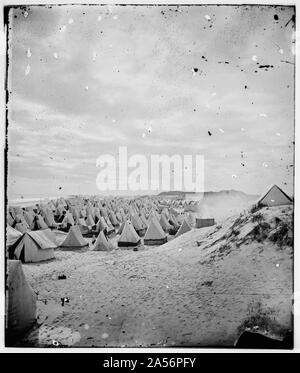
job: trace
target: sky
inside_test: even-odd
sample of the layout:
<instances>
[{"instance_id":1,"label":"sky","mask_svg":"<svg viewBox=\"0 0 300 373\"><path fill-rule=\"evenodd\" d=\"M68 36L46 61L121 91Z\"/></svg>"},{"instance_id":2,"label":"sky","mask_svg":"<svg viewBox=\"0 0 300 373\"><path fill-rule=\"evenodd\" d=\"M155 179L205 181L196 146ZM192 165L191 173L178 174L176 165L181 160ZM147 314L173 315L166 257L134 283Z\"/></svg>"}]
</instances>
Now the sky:
<instances>
[{"instance_id":1,"label":"sky","mask_svg":"<svg viewBox=\"0 0 300 373\"><path fill-rule=\"evenodd\" d=\"M181 155L202 155L204 159L204 190L211 191L233 189L259 195L274 183L280 186L287 192L293 195L294 109L294 23L290 20L294 14L293 7L255 6L36 6L12 9L9 14L8 121L8 198L104 193L97 189L96 180L100 169L96 165L97 158L105 153L118 157L119 146L126 146L128 155L141 154L149 157L154 154ZM108 191L107 194L132 194L128 191Z\"/></svg>"}]
</instances>

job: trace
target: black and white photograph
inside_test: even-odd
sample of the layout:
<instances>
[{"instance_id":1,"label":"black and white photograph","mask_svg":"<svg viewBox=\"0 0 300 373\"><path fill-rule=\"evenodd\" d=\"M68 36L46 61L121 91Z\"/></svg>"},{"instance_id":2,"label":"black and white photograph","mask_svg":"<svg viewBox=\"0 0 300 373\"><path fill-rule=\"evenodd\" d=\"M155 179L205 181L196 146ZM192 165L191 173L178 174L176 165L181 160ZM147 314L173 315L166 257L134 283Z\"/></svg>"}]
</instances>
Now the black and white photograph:
<instances>
[{"instance_id":1,"label":"black and white photograph","mask_svg":"<svg viewBox=\"0 0 300 373\"><path fill-rule=\"evenodd\" d=\"M221 348L236 351L247 349L267 349L290 350L294 348L294 321L299 312L300 294L294 291L294 260L295 138L296 6L284 4L144 4L98 3L93 4L23 3L3 6L3 28L5 32L3 77L5 84L3 114L4 251L2 268L5 275L4 347L33 349L110 348L125 352L129 349Z\"/></svg>"}]
</instances>

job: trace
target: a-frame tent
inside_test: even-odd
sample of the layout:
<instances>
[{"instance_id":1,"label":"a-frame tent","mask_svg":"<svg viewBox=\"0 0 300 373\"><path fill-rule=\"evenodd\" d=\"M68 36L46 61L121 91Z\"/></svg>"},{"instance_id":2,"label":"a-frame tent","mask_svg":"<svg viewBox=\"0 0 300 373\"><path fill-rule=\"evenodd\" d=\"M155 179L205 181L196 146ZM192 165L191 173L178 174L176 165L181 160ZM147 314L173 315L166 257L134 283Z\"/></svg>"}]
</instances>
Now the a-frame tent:
<instances>
[{"instance_id":1,"label":"a-frame tent","mask_svg":"<svg viewBox=\"0 0 300 373\"><path fill-rule=\"evenodd\" d=\"M134 247L139 245L141 241L132 224L130 221L126 221L123 228L121 235L118 241L118 247Z\"/></svg>"},{"instance_id":2,"label":"a-frame tent","mask_svg":"<svg viewBox=\"0 0 300 373\"><path fill-rule=\"evenodd\" d=\"M110 251L112 248L110 243L105 236L103 232L104 231L101 231L98 236L93 247L93 250L96 251Z\"/></svg>"},{"instance_id":3,"label":"a-frame tent","mask_svg":"<svg viewBox=\"0 0 300 373\"><path fill-rule=\"evenodd\" d=\"M8 274L7 281L7 303L5 323L5 341L7 346L13 343L32 327L36 319L36 303L37 297L33 290L26 280L20 260L8 260L7 263Z\"/></svg>"},{"instance_id":4,"label":"a-frame tent","mask_svg":"<svg viewBox=\"0 0 300 373\"><path fill-rule=\"evenodd\" d=\"M81 248L89 245L89 244L83 237L79 228L80 227L76 225L71 227L70 228L70 229L67 235L67 236L60 246L60 247L64 248L75 249Z\"/></svg>"},{"instance_id":5,"label":"a-frame tent","mask_svg":"<svg viewBox=\"0 0 300 373\"><path fill-rule=\"evenodd\" d=\"M155 218L152 218L148 227L146 233L144 237L144 244L147 245L161 245L167 242L167 237L165 233L159 223Z\"/></svg>"},{"instance_id":6,"label":"a-frame tent","mask_svg":"<svg viewBox=\"0 0 300 373\"><path fill-rule=\"evenodd\" d=\"M54 258L54 250L57 246L49 237L49 235L42 230L38 231L32 231L24 233L14 244L10 246L9 251L9 259L17 259L23 262L38 262Z\"/></svg>"},{"instance_id":7,"label":"a-frame tent","mask_svg":"<svg viewBox=\"0 0 300 373\"><path fill-rule=\"evenodd\" d=\"M275 206L291 204L293 203L292 199L280 188L276 185L274 185L257 201L256 205L271 206Z\"/></svg>"},{"instance_id":8,"label":"a-frame tent","mask_svg":"<svg viewBox=\"0 0 300 373\"><path fill-rule=\"evenodd\" d=\"M179 237L181 235L191 230L191 228L186 219L184 219L178 231L175 236L175 238Z\"/></svg>"}]
</instances>

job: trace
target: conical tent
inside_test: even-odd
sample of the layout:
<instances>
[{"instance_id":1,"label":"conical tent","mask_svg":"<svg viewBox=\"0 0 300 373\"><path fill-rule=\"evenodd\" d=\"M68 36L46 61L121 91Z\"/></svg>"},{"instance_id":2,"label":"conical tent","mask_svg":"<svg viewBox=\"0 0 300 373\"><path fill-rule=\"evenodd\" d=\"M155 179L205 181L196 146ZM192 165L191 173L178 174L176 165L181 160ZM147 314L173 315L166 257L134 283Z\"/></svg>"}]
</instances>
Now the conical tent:
<instances>
[{"instance_id":1,"label":"conical tent","mask_svg":"<svg viewBox=\"0 0 300 373\"><path fill-rule=\"evenodd\" d=\"M83 247L88 246L88 242L84 239L79 228L79 226L71 226L67 236L60 246L66 248L74 248L74 249Z\"/></svg>"},{"instance_id":2,"label":"conical tent","mask_svg":"<svg viewBox=\"0 0 300 373\"><path fill-rule=\"evenodd\" d=\"M88 214L90 215L87 215L86 222L87 226L90 226L91 227L96 225L94 220L92 216L93 215Z\"/></svg>"},{"instance_id":3,"label":"conical tent","mask_svg":"<svg viewBox=\"0 0 300 373\"><path fill-rule=\"evenodd\" d=\"M150 222L150 223L147 229L144 239L144 244L147 245L159 245L163 244L167 241L167 237L165 233L160 225L154 217Z\"/></svg>"},{"instance_id":4,"label":"conical tent","mask_svg":"<svg viewBox=\"0 0 300 373\"><path fill-rule=\"evenodd\" d=\"M178 222L176 218L173 214L170 214L169 216L169 220L170 224L177 228L178 228L180 224Z\"/></svg>"},{"instance_id":5,"label":"conical tent","mask_svg":"<svg viewBox=\"0 0 300 373\"><path fill-rule=\"evenodd\" d=\"M131 215L131 221L136 231L139 231L145 229L146 226L144 225L139 216L136 213Z\"/></svg>"},{"instance_id":6,"label":"conical tent","mask_svg":"<svg viewBox=\"0 0 300 373\"><path fill-rule=\"evenodd\" d=\"M186 219L184 219L184 220L175 236L175 238L176 238L181 235L191 230L191 228L188 223Z\"/></svg>"},{"instance_id":7,"label":"conical tent","mask_svg":"<svg viewBox=\"0 0 300 373\"><path fill-rule=\"evenodd\" d=\"M78 221L77 226L78 224L81 233L83 234L87 234L90 232L90 228L87 225L85 220L83 219L85 218L79 218Z\"/></svg>"},{"instance_id":8,"label":"conical tent","mask_svg":"<svg viewBox=\"0 0 300 373\"><path fill-rule=\"evenodd\" d=\"M47 210L44 214L44 220L48 227L55 227L56 225L54 218L52 213L48 211Z\"/></svg>"},{"instance_id":9,"label":"conical tent","mask_svg":"<svg viewBox=\"0 0 300 373\"><path fill-rule=\"evenodd\" d=\"M63 223L63 225L71 224L69 225L75 225L74 219L72 214L70 212L66 212L65 216L62 223Z\"/></svg>"},{"instance_id":10,"label":"conical tent","mask_svg":"<svg viewBox=\"0 0 300 373\"><path fill-rule=\"evenodd\" d=\"M41 215L38 215L37 218L37 222L36 220L37 225L37 229L47 229L48 227L43 218Z\"/></svg>"},{"instance_id":11,"label":"conical tent","mask_svg":"<svg viewBox=\"0 0 300 373\"><path fill-rule=\"evenodd\" d=\"M14 220L9 212L7 212L7 224L11 226L11 228L14 224Z\"/></svg>"},{"instance_id":12,"label":"conical tent","mask_svg":"<svg viewBox=\"0 0 300 373\"><path fill-rule=\"evenodd\" d=\"M108 216L105 218L107 225L107 230L108 234L114 233L115 231L115 229L112 224Z\"/></svg>"},{"instance_id":13,"label":"conical tent","mask_svg":"<svg viewBox=\"0 0 300 373\"><path fill-rule=\"evenodd\" d=\"M29 227L29 226L23 215L23 213L19 213L21 214L17 214L15 218L15 221L18 223L23 223L25 225Z\"/></svg>"},{"instance_id":14,"label":"conical tent","mask_svg":"<svg viewBox=\"0 0 300 373\"><path fill-rule=\"evenodd\" d=\"M130 221L126 221L121 235L118 241L118 246L121 247L131 247L136 246L140 244L140 238L136 232L131 222Z\"/></svg>"},{"instance_id":15,"label":"conical tent","mask_svg":"<svg viewBox=\"0 0 300 373\"><path fill-rule=\"evenodd\" d=\"M22 233L24 233L28 231L29 231L29 230L28 226L23 223L18 223L15 225L15 229Z\"/></svg>"},{"instance_id":16,"label":"conical tent","mask_svg":"<svg viewBox=\"0 0 300 373\"><path fill-rule=\"evenodd\" d=\"M113 226L118 226L119 224L117 220L116 215L115 216L114 212L111 211L109 214L109 218Z\"/></svg>"},{"instance_id":17,"label":"conical tent","mask_svg":"<svg viewBox=\"0 0 300 373\"><path fill-rule=\"evenodd\" d=\"M117 234L121 235L124 227L125 226L125 222L127 221L124 221L121 225L117 233Z\"/></svg>"},{"instance_id":18,"label":"conical tent","mask_svg":"<svg viewBox=\"0 0 300 373\"><path fill-rule=\"evenodd\" d=\"M26 280L20 260L8 260L7 263L8 272L7 283L7 295L6 318L5 327L6 335L5 342L6 346L14 342L32 327L36 319L36 303L37 297L36 295Z\"/></svg>"},{"instance_id":19,"label":"conical tent","mask_svg":"<svg viewBox=\"0 0 300 373\"><path fill-rule=\"evenodd\" d=\"M7 228L6 235L7 233L6 241L6 245L9 246L13 245L22 235L22 233L8 225L7 224Z\"/></svg>"},{"instance_id":20,"label":"conical tent","mask_svg":"<svg viewBox=\"0 0 300 373\"><path fill-rule=\"evenodd\" d=\"M159 222L164 231L168 232L168 231L172 229L172 227L167 220L164 214L162 214L160 219Z\"/></svg>"},{"instance_id":21,"label":"conical tent","mask_svg":"<svg viewBox=\"0 0 300 373\"><path fill-rule=\"evenodd\" d=\"M34 216L35 215L31 212L25 211L24 213L24 217L28 225L31 226L33 222Z\"/></svg>"},{"instance_id":22,"label":"conical tent","mask_svg":"<svg viewBox=\"0 0 300 373\"><path fill-rule=\"evenodd\" d=\"M140 218L141 220L145 227L146 226L147 228L148 224L148 223L144 213L143 212L140 214Z\"/></svg>"},{"instance_id":23,"label":"conical tent","mask_svg":"<svg viewBox=\"0 0 300 373\"><path fill-rule=\"evenodd\" d=\"M48 235L42 231L33 231L24 233L9 249L9 257L12 259L18 259L24 262L38 262L54 258L54 249L58 246L49 239Z\"/></svg>"},{"instance_id":24,"label":"conical tent","mask_svg":"<svg viewBox=\"0 0 300 373\"><path fill-rule=\"evenodd\" d=\"M273 185L268 191L268 192L259 199L257 203L258 204L269 206L276 206L281 205L292 204L292 199L281 189L276 185Z\"/></svg>"},{"instance_id":25,"label":"conical tent","mask_svg":"<svg viewBox=\"0 0 300 373\"><path fill-rule=\"evenodd\" d=\"M106 229L107 232L108 230L109 229L107 224L103 216L101 216L96 226L96 232L98 232L102 231Z\"/></svg>"},{"instance_id":26,"label":"conical tent","mask_svg":"<svg viewBox=\"0 0 300 373\"><path fill-rule=\"evenodd\" d=\"M98 236L93 248L94 251L110 251L111 249L110 243L108 241L103 232L104 231L101 231Z\"/></svg>"}]
</instances>

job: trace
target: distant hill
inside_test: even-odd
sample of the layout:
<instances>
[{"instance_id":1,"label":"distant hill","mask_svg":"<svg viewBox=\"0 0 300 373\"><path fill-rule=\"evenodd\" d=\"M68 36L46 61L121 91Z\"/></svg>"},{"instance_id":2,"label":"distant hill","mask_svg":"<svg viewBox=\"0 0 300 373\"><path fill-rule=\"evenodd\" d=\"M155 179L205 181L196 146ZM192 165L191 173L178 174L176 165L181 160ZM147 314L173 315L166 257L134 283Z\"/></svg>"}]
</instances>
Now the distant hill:
<instances>
[{"instance_id":1,"label":"distant hill","mask_svg":"<svg viewBox=\"0 0 300 373\"><path fill-rule=\"evenodd\" d=\"M230 190L223 190L216 192L210 191L204 192L204 197L216 197L227 196L236 197L249 198L249 200L253 200L257 199L261 196L259 195L253 195L247 194L241 191L237 191L232 189ZM166 198L171 197L178 196L178 198L184 198L187 194L190 198L193 194L197 195L196 194L195 192L191 192L175 191L166 191L159 193L157 196Z\"/></svg>"}]
</instances>

